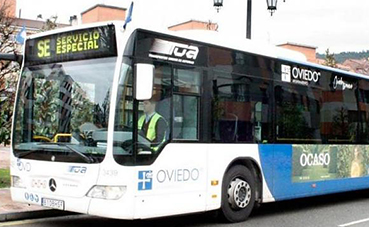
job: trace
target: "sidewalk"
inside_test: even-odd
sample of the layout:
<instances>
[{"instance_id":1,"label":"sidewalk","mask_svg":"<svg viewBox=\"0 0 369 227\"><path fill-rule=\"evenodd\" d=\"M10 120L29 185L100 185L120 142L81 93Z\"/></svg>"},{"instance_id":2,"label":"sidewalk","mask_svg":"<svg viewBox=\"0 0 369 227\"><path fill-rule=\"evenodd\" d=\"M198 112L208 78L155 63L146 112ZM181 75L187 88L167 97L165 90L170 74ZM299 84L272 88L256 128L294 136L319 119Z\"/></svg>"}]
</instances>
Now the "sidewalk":
<instances>
[{"instance_id":1,"label":"sidewalk","mask_svg":"<svg viewBox=\"0 0 369 227\"><path fill-rule=\"evenodd\" d=\"M2 145L0 145L0 169L2 169L9 168L10 164L10 153L9 155L10 150L10 146L5 147Z\"/></svg>"},{"instance_id":2,"label":"sidewalk","mask_svg":"<svg viewBox=\"0 0 369 227\"><path fill-rule=\"evenodd\" d=\"M26 204L13 202L11 199L10 191L9 187L4 189L0 189L0 222L20 220L29 219L49 217L65 215L71 214L72 213L56 210L50 209L39 206L30 205ZM0 169L9 168L10 164L10 147L5 147L2 145L0 145Z\"/></svg>"}]
</instances>

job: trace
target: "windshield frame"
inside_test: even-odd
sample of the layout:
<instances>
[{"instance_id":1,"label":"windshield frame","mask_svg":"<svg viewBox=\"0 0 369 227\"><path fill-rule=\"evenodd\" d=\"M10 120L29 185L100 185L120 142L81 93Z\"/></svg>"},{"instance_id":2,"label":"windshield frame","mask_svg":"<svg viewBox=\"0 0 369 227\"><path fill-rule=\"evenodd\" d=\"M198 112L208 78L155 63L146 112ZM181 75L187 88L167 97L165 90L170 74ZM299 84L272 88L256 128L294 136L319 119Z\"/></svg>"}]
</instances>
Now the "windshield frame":
<instances>
[{"instance_id":1,"label":"windshield frame","mask_svg":"<svg viewBox=\"0 0 369 227\"><path fill-rule=\"evenodd\" d=\"M87 163L85 164L101 163L105 158L108 148L107 144L109 140L108 136L109 132L109 122L111 111L111 100L113 96L112 90L114 89L115 74L119 67L117 63L119 60L117 55L112 57L104 58L97 58L82 60L63 62L58 62L61 64L68 63L75 64L79 67L85 67L84 63L87 62L89 64L94 61L105 59L112 64L111 69L112 72L109 78L108 90L110 94L106 98L110 104L107 108L107 121L105 137L105 146L95 147L97 149L89 149L87 153L82 152L82 155L75 151L82 148L67 148L66 145L76 146L76 143L59 143L57 139L52 142L52 138L48 144L51 145L65 146L63 149L49 149L41 148L46 144L42 142L37 143L40 147L37 153L31 150L38 150L35 148L30 149L30 154L22 155L22 153L17 153L20 144L32 143L33 148L36 143L32 142L33 138L30 142L23 141L22 135L15 135L20 130L17 130L17 125L21 124L21 128L25 127L22 119L24 115L24 112L21 119L19 116L19 111L24 111L25 106L19 107L22 98L22 94L24 91L21 87L25 80L24 73L30 67L38 67L36 66L22 66L21 75L18 83L18 87L16 96L15 109L13 114L12 141L13 155L18 158L22 158L36 160L68 162ZM59 155L61 150L64 150L63 155ZM73 134L63 134L61 136L68 136ZM46 65L54 64L58 64L58 63L51 63ZM34 118L34 113L31 117ZM87 156L85 158L81 155ZM86 160L91 159L90 162ZM45 66L44 64L39 66ZM31 79L34 79L33 75Z\"/></svg>"}]
</instances>

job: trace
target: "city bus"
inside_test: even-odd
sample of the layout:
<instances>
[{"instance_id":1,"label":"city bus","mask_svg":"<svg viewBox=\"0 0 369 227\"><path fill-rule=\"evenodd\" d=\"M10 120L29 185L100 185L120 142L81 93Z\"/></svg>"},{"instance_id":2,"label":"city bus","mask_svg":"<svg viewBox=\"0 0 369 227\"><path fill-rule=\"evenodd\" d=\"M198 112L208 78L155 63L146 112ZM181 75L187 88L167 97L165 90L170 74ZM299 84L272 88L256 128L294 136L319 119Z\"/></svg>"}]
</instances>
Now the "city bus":
<instances>
[{"instance_id":1,"label":"city bus","mask_svg":"<svg viewBox=\"0 0 369 227\"><path fill-rule=\"evenodd\" d=\"M255 206L264 203L369 188L369 80L364 76L307 62L300 54L234 37L225 37L216 32L205 31L171 32L131 26L124 29L122 22L114 21L60 29L30 36L25 40L23 61L17 92L13 121L11 163L11 194L14 201L69 211L112 218L134 220L210 211L216 211L228 222L239 222L247 219ZM143 134L139 121L145 110L145 103L154 99L155 110L164 122L164 138L154 146L152 140ZM158 127L149 124L153 134Z\"/></svg>"}]
</instances>

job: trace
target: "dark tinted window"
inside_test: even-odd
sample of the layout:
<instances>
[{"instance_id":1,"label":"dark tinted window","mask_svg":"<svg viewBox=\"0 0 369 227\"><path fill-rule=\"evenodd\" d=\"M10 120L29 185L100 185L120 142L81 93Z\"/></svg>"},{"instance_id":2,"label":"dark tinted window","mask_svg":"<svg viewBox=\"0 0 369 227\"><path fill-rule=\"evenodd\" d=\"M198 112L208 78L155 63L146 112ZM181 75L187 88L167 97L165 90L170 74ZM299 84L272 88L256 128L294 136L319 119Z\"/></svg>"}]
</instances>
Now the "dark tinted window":
<instances>
[{"instance_id":1,"label":"dark tinted window","mask_svg":"<svg viewBox=\"0 0 369 227\"><path fill-rule=\"evenodd\" d=\"M270 72L271 61L266 58L249 54L214 48L209 48L209 60L214 73L213 78L212 121L212 141L219 142L265 143L272 142L272 107L271 103L272 99L272 81L270 80L271 70Z\"/></svg>"},{"instance_id":2,"label":"dark tinted window","mask_svg":"<svg viewBox=\"0 0 369 227\"><path fill-rule=\"evenodd\" d=\"M312 87L289 83L281 83L277 82L275 85L275 97L276 113L275 111L276 119L276 143L322 143L321 121L322 91L320 88Z\"/></svg>"},{"instance_id":3,"label":"dark tinted window","mask_svg":"<svg viewBox=\"0 0 369 227\"><path fill-rule=\"evenodd\" d=\"M360 118L360 123L359 125L361 133L360 140L361 143L369 143L369 82L367 81L361 80L359 83L358 90L358 94L360 111L359 120Z\"/></svg>"},{"instance_id":4,"label":"dark tinted window","mask_svg":"<svg viewBox=\"0 0 369 227\"><path fill-rule=\"evenodd\" d=\"M212 132L213 141L224 142L241 142L258 143L270 141L271 135L270 127L271 129L271 106L269 102L270 83L261 79L245 76L225 74L216 72L215 74L217 78L214 82L213 115L213 134Z\"/></svg>"},{"instance_id":5,"label":"dark tinted window","mask_svg":"<svg viewBox=\"0 0 369 227\"><path fill-rule=\"evenodd\" d=\"M356 79L333 74L329 76L331 82L324 93L323 102L321 110L323 116L322 119L324 133L328 143L354 143L358 142L359 136L359 117L357 94L357 84Z\"/></svg>"}]
</instances>

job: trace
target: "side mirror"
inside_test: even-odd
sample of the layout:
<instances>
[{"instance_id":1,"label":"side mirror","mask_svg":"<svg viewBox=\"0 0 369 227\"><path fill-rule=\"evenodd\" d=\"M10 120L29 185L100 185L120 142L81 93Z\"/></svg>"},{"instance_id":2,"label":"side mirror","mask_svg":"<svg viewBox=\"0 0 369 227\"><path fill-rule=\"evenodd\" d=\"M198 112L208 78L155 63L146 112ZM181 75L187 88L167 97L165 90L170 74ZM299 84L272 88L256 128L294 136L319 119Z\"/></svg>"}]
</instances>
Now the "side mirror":
<instances>
[{"instance_id":1,"label":"side mirror","mask_svg":"<svg viewBox=\"0 0 369 227\"><path fill-rule=\"evenodd\" d=\"M135 90L136 90L135 94L135 98L138 100L148 100L152 97L153 89L154 69L154 65L150 64L139 63L135 65Z\"/></svg>"}]
</instances>

